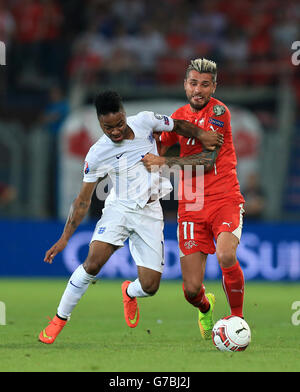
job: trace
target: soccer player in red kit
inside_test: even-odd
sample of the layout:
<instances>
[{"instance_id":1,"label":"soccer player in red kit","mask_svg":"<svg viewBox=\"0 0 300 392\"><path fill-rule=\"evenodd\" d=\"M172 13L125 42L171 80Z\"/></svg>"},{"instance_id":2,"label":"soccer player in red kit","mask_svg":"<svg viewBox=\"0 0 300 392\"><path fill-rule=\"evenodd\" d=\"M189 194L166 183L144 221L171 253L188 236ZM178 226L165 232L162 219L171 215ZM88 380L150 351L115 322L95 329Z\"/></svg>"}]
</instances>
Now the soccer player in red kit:
<instances>
[{"instance_id":1,"label":"soccer player in red kit","mask_svg":"<svg viewBox=\"0 0 300 392\"><path fill-rule=\"evenodd\" d=\"M180 147L180 157L170 157L146 155L143 161L148 170L153 170L153 166L170 166L179 165L182 169L187 165L191 165L195 168L199 165L204 165L204 189L197 189L196 178L197 174L194 169L192 176L185 176L185 171L181 169L181 182L179 187L178 214L178 236L184 295L187 301L199 310L198 321L202 337L206 340L210 338L213 325L213 310L216 298L210 293L206 294L203 284L207 255L216 253L222 272L222 283L231 311L231 315L243 317L244 283L243 273L236 256L236 252L241 236L243 220L243 207L244 199L241 193L236 171L237 162L232 137L229 109L220 101L212 97L216 89L217 67L214 62L206 59L197 59L192 61L187 69L184 87L189 103L175 111L171 118L189 121L206 131L215 131L224 135L224 144L213 151L203 150L201 143L195 139L187 138L171 132L162 133L160 137L160 154L164 155L168 148L179 141ZM190 194L198 195L191 201ZM189 195L186 196L186 189L190 189ZM203 196L203 206L199 201Z\"/></svg>"}]
</instances>

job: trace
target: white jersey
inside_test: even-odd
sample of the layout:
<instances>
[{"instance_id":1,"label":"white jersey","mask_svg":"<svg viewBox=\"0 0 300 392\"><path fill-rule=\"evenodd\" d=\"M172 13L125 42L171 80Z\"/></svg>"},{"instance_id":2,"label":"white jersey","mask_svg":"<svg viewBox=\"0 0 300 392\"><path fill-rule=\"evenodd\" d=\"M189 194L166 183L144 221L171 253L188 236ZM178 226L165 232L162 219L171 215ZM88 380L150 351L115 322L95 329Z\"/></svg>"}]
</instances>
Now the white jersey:
<instances>
[{"instance_id":1,"label":"white jersey","mask_svg":"<svg viewBox=\"0 0 300 392\"><path fill-rule=\"evenodd\" d=\"M91 147L85 159L84 174L83 182L95 182L99 179L108 175L112 181L113 187L105 202L107 203L117 199L134 208L138 205L144 207L152 195L156 198L161 198L172 191L172 186L169 180L161 176L159 172L148 172L141 160L148 153L158 155L156 142L153 136L153 132L172 131L174 126L174 122L172 118L168 116L155 114L152 112L145 111L127 118L127 123L134 133L134 139L130 140L126 139L118 143L113 142L110 138L104 135Z\"/></svg>"}]
</instances>

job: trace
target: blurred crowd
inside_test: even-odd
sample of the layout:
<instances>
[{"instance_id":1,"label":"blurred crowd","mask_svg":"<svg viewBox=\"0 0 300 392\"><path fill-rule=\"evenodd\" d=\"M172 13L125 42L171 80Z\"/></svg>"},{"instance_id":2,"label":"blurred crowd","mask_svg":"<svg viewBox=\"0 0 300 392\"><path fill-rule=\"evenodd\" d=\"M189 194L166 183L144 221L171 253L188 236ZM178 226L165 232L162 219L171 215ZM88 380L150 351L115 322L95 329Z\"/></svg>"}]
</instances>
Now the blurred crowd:
<instances>
[{"instance_id":1,"label":"blurred crowd","mask_svg":"<svg viewBox=\"0 0 300 392\"><path fill-rule=\"evenodd\" d=\"M140 0L0 0L0 40L6 43L8 51L8 63L10 67L10 84L36 86L51 85L54 81L66 84L78 80L88 84L99 80L102 84L158 85L176 85L181 84L187 59L204 56L215 59L222 70L222 84L265 85L275 84L282 73L295 72L291 65L291 43L299 38L300 14L300 3L296 0L245 0L156 0L152 1Z\"/></svg>"},{"instance_id":2,"label":"blurred crowd","mask_svg":"<svg viewBox=\"0 0 300 392\"><path fill-rule=\"evenodd\" d=\"M180 87L183 93L182 83L187 65L192 58L205 57L217 62L219 69L218 83L222 86L277 86L285 79L293 88L300 108L300 78L299 67L292 65L291 58L293 51L291 47L294 41L300 41L300 2L295 0L231 0L70 0L0 0L0 40L6 44L7 67L0 67L1 72L5 68L5 77L0 73L0 95L7 94L0 108L1 119L18 117L25 124L28 116L28 125L37 122L47 130L51 136L54 162L57 155L57 136L61 125L70 111L67 93L70 86L77 84L114 88L127 87L132 90L141 87ZM265 198L258 178L249 178L245 190L248 205L247 209L254 219L260 218L265 205ZM16 198L16 193L1 184L0 189L0 205L5 206ZM272 114L267 111L259 111L265 115L259 118L267 129L276 128ZM55 181L54 163L50 177ZM50 210L56 210L52 202Z\"/></svg>"}]
</instances>

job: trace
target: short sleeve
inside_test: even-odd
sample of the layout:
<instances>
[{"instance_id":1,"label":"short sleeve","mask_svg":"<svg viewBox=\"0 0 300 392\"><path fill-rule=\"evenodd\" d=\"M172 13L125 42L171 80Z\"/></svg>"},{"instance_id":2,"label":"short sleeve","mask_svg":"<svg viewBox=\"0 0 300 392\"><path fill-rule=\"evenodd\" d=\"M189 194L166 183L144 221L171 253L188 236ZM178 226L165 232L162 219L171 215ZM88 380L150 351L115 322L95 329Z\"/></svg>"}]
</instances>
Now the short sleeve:
<instances>
[{"instance_id":1,"label":"short sleeve","mask_svg":"<svg viewBox=\"0 0 300 392\"><path fill-rule=\"evenodd\" d=\"M143 112L140 112L138 116L139 120L143 122L144 124L147 123L147 125L151 128L153 132L164 132L162 131L168 132L172 131L174 127L174 123L173 119L169 116L160 114L157 114L153 112L147 111Z\"/></svg>"},{"instance_id":2,"label":"short sleeve","mask_svg":"<svg viewBox=\"0 0 300 392\"><path fill-rule=\"evenodd\" d=\"M99 178L102 178L106 176L108 172L108 169L103 166L99 166L96 161L92 155L92 154L88 153L85 159L83 173L83 181L86 182L90 183L97 182Z\"/></svg>"}]
</instances>

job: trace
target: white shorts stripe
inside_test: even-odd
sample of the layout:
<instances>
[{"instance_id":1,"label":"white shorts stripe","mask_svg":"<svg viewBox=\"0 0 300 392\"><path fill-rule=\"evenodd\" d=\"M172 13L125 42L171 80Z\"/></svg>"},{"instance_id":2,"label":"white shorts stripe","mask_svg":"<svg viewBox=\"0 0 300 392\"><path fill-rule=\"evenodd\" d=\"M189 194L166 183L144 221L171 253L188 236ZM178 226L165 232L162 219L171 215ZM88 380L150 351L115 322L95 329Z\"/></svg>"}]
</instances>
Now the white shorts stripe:
<instances>
[{"instance_id":1,"label":"white shorts stripe","mask_svg":"<svg viewBox=\"0 0 300 392\"><path fill-rule=\"evenodd\" d=\"M239 242L241 237L243 225L243 214L245 211L243 207L243 203L242 203L239 205L240 209L240 218L238 227L232 232L239 240Z\"/></svg>"}]
</instances>

